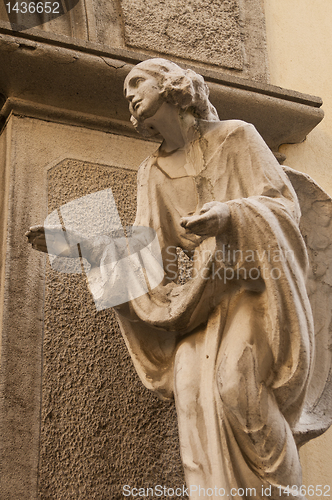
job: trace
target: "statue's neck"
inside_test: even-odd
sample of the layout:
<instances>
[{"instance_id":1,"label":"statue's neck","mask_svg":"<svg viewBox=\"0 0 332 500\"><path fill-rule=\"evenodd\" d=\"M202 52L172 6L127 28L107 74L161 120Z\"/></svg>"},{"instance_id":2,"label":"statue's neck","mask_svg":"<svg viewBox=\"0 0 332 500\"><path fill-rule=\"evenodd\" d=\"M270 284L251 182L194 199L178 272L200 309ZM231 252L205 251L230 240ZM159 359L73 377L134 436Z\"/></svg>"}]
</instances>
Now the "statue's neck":
<instances>
[{"instance_id":1,"label":"statue's neck","mask_svg":"<svg viewBox=\"0 0 332 500\"><path fill-rule=\"evenodd\" d=\"M163 103L162 105L154 116L145 120L145 124L156 129L163 138L164 140L161 147L162 151L167 153L184 147L190 142L196 138L197 134L197 121L191 113L187 112L182 112L175 105L168 103Z\"/></svg>"}]
</instances>

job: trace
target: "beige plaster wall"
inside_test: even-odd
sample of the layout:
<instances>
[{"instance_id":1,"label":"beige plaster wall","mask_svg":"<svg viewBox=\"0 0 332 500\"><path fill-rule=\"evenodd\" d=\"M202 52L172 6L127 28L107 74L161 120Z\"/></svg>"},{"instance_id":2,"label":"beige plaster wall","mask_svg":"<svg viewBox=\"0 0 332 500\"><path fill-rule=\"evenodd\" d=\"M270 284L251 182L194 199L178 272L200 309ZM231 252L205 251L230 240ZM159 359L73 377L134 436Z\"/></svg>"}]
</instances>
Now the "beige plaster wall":
<instances>
[{"instance_id":1,"label":"beige plaster wall","mask_svg":"<svg viewBox=\"0 0 332 500\"><path fill-rule=\"evenodd\" d=\"M270 83L279 86L322 97L325 114L324 120L317 126L304 143L297 145L285 145L280 150L287 155L286 164L309 174L332 195L332 93L331 89L332 73L332 38L331 34L332 4L331 0L320 0L316 2L309 0L265 0L266 21L270 76Z\"/></svg>"},{"instance_id":2,"label":"beige plaster wall","mask_svg":"<svg viewBox=\"0 0 332 500\"><path fill-rule=\"evenodd\" d=\"M285 164L309 174L332 196L332 93L331 89L332 73L332 39L331 34L332 4L331 0L321 0L317 2L310 0L264 0L265 5L268 52L270 71L270 83L279 86L322 97L325 117L321 123L313 130L302 144L292 145L284 145L279 150L287 156ZM301 451L304 484L319 485L330 485L332 491L332 428L327 433L308 444Z\"/></svg>"}]
</instances>

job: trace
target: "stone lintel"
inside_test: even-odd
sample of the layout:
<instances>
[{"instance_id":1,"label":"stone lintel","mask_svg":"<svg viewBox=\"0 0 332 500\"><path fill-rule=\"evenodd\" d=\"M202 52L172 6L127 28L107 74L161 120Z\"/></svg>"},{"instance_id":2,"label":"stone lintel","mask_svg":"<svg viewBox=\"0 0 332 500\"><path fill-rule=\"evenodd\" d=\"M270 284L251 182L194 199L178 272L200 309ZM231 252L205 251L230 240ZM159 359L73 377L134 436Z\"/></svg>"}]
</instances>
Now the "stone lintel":
<instances>
[{"instance_id":1,"label":"stone lintel","mask_svg":"<svg viewBox=\"0 0 332 500\"><path fill-rule=\"evenodd\" d=\"M122 90L124 78L135 64L148 58L147 56L130 50L112 49L91 42L79 41L72 42L68 37L43 33L43 37L39 37L27 31L15 37L0 25L0 66L7 69L0 74L0 92L7 97L7 102L2 108L0 115L4 121L11 110L24 113L28 115L59 122L83 125L99 130L108 130L123 135L136 135L129 123L129 112ZM204 76L211 90L211 100L218 110L221 119L241 119L254 124L272 150L276 151L281 144L302 142L306 136L323 118L322 102L320 98L234 76L221 72L183 63L184 67L191 68Z\"/></svg>"}]
</instances>

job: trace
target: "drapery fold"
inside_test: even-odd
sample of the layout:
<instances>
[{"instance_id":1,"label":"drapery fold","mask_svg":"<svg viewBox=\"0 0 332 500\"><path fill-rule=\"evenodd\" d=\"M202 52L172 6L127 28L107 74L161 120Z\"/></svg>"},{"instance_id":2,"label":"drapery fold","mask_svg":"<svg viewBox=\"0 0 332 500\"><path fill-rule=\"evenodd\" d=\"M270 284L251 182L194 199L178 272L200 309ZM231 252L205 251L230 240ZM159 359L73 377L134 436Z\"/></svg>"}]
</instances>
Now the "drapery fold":
<instances>
[{"instance_id":1,"label":"drapery fold","mask_svg":"<svg viewBox=\"0 0 332 500\"><path fill-rule=\"evenodd\" d=\"M186 172L177 174L159 166L157 152L141 165L138 178L138 205L135 225L153 228L157 233L164 263L165 277L163 284L143 296L117 308L120 327L137 371L144 385L164 398L175 397L179 426L181 453L188 485L225 489L225 498L232 488L256 488L256 498L287 498L282 489L288 485L301 484L301 471L297 451L291 430L300 416L309 378L313 349L313 321L305 283L308 262L305 245L298 227L300 212L296 195L287 177L253 126L239 121L228 121L215 123L201 122L201 135L188 146ZM180 218L190 214L198 214L203 205L212 201L228 203L231 215L228 233L206 239L186 233L180 225ZM182 285L173 281L177 246L193 256L193 279ZM272 486L271 495L265 495L263 490ZM248 493L233 498L251 498ZM190 499L201 498L193 492Z\"/></svg>"}]
</instances>

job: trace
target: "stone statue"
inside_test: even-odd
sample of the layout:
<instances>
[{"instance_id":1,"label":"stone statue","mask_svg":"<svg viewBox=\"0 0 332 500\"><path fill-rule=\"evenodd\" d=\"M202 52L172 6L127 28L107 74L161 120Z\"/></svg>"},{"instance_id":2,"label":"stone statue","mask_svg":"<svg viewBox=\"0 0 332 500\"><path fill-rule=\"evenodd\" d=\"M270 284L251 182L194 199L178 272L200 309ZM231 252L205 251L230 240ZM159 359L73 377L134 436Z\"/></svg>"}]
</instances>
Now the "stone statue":
<instances>
[{"instance_id":1,"label":"stone statue","mask_svg":"<svg viewBox=\"0 0 332 500\"><path fill-rule=\"evenodd\" d=\"M134 126L144 136L161 136L163 140L156 152L141 164L138 175L138 202L135 226L153 228L158 237L164 270L163 281L142 295L115 307L123 335L136 369L144 385L163 398L174 398L178 417L181 455L191 500L202 498L204 490L209 498L289 498L290 490L293 498L302 499L307 495L302 485L298 446L326 430L331 422L331 389L330 312L320 310L330 305L332 279L324 262L331 258L331 231L329 227L332 210L332 200L308 177L279 165L274 156L253 126L239 120L221 121L208 98L208 89L201 76L164 59L151 59L138 64L127 76L124 87ZM85 256L97 267L109 244L106 240L95 244L85 239ZM44 230L40 225L27 232L30 241L37 250L47 251ZM318 328L321 340L317 342L314 333ZM69 245L62 255L71 256ZM319 354L319 363L315 362L315 348Z\"/></svg>"}]
</instances>

